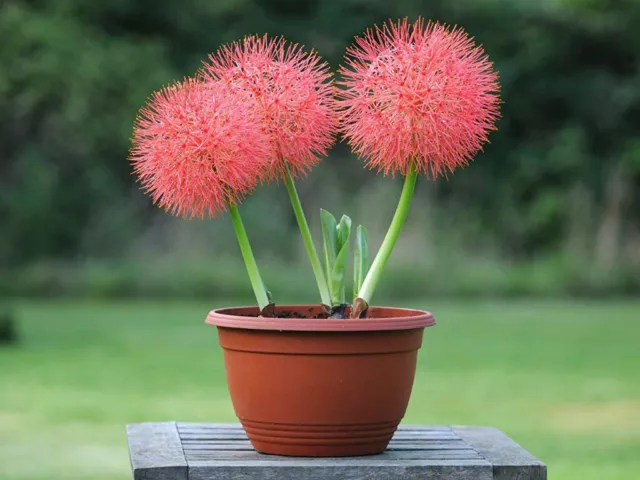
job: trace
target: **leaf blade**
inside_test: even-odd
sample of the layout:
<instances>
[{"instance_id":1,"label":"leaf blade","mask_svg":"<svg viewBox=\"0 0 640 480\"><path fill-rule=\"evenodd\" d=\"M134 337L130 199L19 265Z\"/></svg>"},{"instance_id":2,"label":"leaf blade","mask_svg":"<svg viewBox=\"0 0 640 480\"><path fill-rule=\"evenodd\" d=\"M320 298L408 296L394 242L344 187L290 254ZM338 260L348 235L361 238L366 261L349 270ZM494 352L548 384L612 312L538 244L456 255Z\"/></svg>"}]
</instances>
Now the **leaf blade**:
<instances>
[{"instance_id":1,"label":"leaf blade","mask_svg":"<svg viewBox=\"0 0 640 480\"><path fill-rule=\"evenodd\" d=\"M338 250L338 246L337 223L335 217L329 212L321 208L321 225L323 241L323 248L325 267L325 271L327 279L328 287L331 298L333 299L332 284L331 277L334 267Z\"/></svg>"},{"instance_id":2,"label":"leaf blade","mask_svg":"<svg viewBox=\"0 0 640 480\"><path fill-rule=\"evenodd\" d=\"M356 233L354 256L354 270L353 293L353 300L357 299L359 291L370 266L370 257L368 245L368 233L365 227L361 225L357 226Z\"/></svg>"},{"instance_id":3,"label":"leaf blade","mask_svg":"<svg viewBox=\"0 0 640 480\"><path fill-rule=\"evenodd\" d=\"M337 227L338 249L339 251L343 245L348 244L350 235L352 223L350 217L346 215L343 215Z\"/></svg>"},{"instance_id":4,"label":"leaf blade","mask_svg":"<svg viewBox=\"0 0 640 480\"><path fill-rule=\"evenodd\" d=\"M339 223L336 228L336 233L338 244L338 251L331 275L331 280L332 302L337 305L344 304L346 300L345 287L347 270L349 259L349 242L352 222L348 216L343 215Z\"/></svg>"}]
</instances>

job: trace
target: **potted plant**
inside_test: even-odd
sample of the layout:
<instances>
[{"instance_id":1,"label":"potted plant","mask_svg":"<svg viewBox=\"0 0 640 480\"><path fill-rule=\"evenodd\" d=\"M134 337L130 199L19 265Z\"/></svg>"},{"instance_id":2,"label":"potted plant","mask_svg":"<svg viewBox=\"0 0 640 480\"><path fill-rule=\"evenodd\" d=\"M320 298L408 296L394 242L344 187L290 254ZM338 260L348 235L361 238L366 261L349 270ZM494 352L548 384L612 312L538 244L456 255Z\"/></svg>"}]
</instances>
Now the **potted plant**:
<instances>
[{"instance_id":1,"label":"potted plant","mask_svg":"<svg viewBox=\"0 0 640 480\"><path fill-rule=\"evenodd\" d=\"M462 30L418 19L414 24L405 19L366 31L347 51L337 87L327 64L317 55L280 39L252 36L223 47L209 58L197 75L153 94L136 122L130 159L142 184L158 205L179 216L204 218L228 210L258 305L212 310L205 322L217 327L224 355L229 389L234 408L254 447L264 453L303 456L340 456L374 454L384 450L405 413L410 396L423 329L436 323L428 311L371 305L373 294L405 221L417 178L422 174L434 179L467 164L485 143L499 115L498 77L483 50ZM345 280L350 258L351 219L344 215L339 221L327 211L321 211L323 250L320 259L294 184L328 152L339 130L357 155L381 173L404 176L404 187L389 229L370 266L366 228L360 225L355 230L353 302L346 301ZM321 302L316 305L279 305L273 301L259 272L239 211L240 200L262 181L282 180L287 191L318 286Z\"/></svg>"}]
</instances>

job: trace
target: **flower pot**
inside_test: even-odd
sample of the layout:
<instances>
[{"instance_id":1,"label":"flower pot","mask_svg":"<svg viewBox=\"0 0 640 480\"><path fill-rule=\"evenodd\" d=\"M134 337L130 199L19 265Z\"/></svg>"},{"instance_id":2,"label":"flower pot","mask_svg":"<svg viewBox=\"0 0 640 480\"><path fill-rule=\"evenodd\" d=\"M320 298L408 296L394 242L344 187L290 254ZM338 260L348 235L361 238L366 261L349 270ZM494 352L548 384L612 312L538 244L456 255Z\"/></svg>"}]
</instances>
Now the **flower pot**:
<instances>
[{"instance_id":1,"label":"flower pot","mask_svg":"<svg viewBox=\"0 0 640 480\"><path fill-rule=\"evenodd\" d=\"M229 308L211 311L205 322L218 327L220 344L223 348L228 385L234 409L254 448L259 452L282 455L315 457L368 455L382 452L386 448L405 412L413 384L418 350L421 346L424 327L435 325L434 317L426 311L383 307L370 307L367 319L336 319L318 318L323 310L318 305L278 306L276 312L289 318L257 318L258 307Z\"/></svg>"}]
</instances>

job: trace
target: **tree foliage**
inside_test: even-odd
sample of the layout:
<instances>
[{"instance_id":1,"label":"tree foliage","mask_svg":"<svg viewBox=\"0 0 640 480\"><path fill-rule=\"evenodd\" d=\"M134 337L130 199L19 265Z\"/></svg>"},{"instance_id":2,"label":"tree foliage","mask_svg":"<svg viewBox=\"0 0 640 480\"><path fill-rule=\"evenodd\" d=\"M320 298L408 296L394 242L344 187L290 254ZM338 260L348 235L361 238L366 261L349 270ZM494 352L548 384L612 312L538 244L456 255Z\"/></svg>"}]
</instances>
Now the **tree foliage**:
<instances>
[{"instance_id":1,"label":"tree foliage","mask_svg":"<svg viewBox=\"0 0 640 480\"><path fill-rule=\"evenodd\" d=\"M496 0L417 1L298 0L151 0L96 2L92 0L6 0L0 8L0 263L17 265L43 258L72 258L80 253L92 255L116 255L141 232L157 212L135 190L126 159L134 116L146 97L159 86L193 73L203 58L224 42L240 38L246 33L282 34L290 39L313 47L336 67L354 35L389 18L421 16L463 26L487 49L500 74L504 102L499 128L485 152L469 168L434 186L435 215L445 223L453 217L463 246L476 246L479 238L488 239L501 252L517 260L561 251L605 270L624 263L640 271L640 59L640 3L630 0L548 0L539 2ZM370 176L362 176L359 163L353 159L318 168L316 186L325 180L334 182L345 196L362 196ZM323 196L322 188L307 193L314 207ZM345 146L338 146L336 155L345 155ZM94 232L87 247L85 231Z\"/></svg>"}]
</instances>

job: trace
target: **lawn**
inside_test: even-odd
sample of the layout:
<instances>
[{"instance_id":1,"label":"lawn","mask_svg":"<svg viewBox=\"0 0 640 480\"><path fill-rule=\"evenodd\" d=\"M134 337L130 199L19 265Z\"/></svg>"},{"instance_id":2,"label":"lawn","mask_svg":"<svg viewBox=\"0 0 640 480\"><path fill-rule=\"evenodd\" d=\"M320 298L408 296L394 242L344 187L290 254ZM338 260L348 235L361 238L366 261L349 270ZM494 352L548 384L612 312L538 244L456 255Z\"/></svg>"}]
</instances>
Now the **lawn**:
<instances>
[{"instance_id":1,"label":"lawn","mask_svg":"<svg viewBox=\"0 0 640 480\"><path fill-rule=\"evenodd\" d=\"M503 430L548 464L551 480L637 480L640 469L640 301L531 301L413 302L432 309L439 323L426 331L413 396L405 421L411 423L493 425ZM36 479L59 480L83 479L122 480L130 478L124 427L129 422L172 420L195 421L234 421L233 412L226 391L223 366L214 328L202 324L210 303L148 302L111 303L15 301L12 305L20 324L21 344L15 347L0 347L0 480Z\"/></svg>"}]
</instances>

